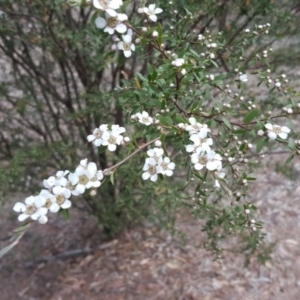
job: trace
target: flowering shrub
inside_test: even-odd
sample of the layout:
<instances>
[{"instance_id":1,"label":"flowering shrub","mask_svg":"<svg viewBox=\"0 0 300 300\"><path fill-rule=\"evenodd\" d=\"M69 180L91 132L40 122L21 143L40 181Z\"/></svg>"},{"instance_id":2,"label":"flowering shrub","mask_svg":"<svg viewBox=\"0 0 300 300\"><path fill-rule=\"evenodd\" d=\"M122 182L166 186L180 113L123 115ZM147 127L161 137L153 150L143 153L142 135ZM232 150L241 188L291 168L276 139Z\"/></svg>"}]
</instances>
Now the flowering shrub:
<instances>
[{"instance_id":1,"label":"flowering shrub","mask_svg":"<svg viewBox=\"0 0 300 300\"><path fill-rule=\"evenodd\" d=\"M13 206L13 210L19 214L19 221L31 220L46 224L50 213L63 212L67 218L75 197L83 197L92 213L98 216L100 224L105 224L105 217L111 216L108 207L113 207L117 222L121 222L120 217L123 207L114 200L126 198L131 199L123 206L132 207L132 200L136 206L151 206L152 201L138 202L151 194L164 204L162 213L175 211L180 205L190 207L193 214L207 220L204 230L208 233L213 251L219 251L217 238L220 234L214 229L220 227L224 235L239 232L247 235L252 248L257 250L263 237L261 230L262 223L252 220L256 209L248 195L248 183L256 179L251 174L255 166L259 165L264 154L260 155L267 148L285 147L290 153L287 163L299 154L299 144L291 121L300 111L297 101L299 93L289 85L285 73L278 76L272 73L267 58L274 49L251 47L267 40L272 28L271 23L259 24L253 22L254 17L265 10L276 10L275 4L255 1L252 7L245 7L242 0L239 8L249 10L247 23L240 17L232 23L239 28L235 31L226 29L218 30L208 15L219 14L219 1L205 1L200 12L200 5L192 1L183 9L180 2L140 3L117 0L69 0L68 4L75 7L73 13L83 16L82 23L77 23L79 32L86 23L90 32L84 43L95 48L87 49L75 39L69 38L74 28L65 34L58 32L62 18L58 12L56 21L45 27L53 37L54 43L60 50L66 62L49 50L48 57L58 60L57 69L53 67L51 80L36 70L33 60L29 65L38 75L39 92L46 100L46 111L39 107L34 86L29 86L25 94L35 105L31 107L25 103L19 117L35 133L43 137L47 148L48 138L43 129L50 134L50 142L62 145L54 150L52 158L62 158L65 153L69 159L56 174L43 181L43 189ZM42 131L22 116L35 108L42 116L35 121L42 124ZM63 73L65 90L61 92L52 87L59 70ZM62 1L57 1L54 9L63 5L70 22L75 24L70 8ZM266 99L251 95L251 91L257 84L267 94ZM111 202L111 206L103 206L92 199L102 191L106 202ZM111 71L111 92L106 81L99 85L100 79L107 70ZM50 113L57 135L53 134L43 118ZM70 116L63 120L65 127L56 119L66 110ZM275 94L282 99L283 107L273 106ZM43 36L36 36L33 44L43 47ZM5 13L14 17L13 5L8 4ZM6 37L2 50L8 55L8 41ZM18 76L22 77L29 69L18 69ZM88 70L95 68L95 76L87 77ZM52 102L55 97L59 97L59 103L54 109ZM17 145L25 148L24 135ZM13 30L8 20L4 20L7 29ZM77 80L81 81L81 95L78 91ZM10 59L18 66L19 62L12 55ZM70 126L74 123L77 127L76 132ZM78 77L72 77L74 68ZM89 149L89 155L85 155L84 149ZM74 158L80 158L78 167ZM29 29L28 37L35 32ZM4 92L7 100L10 92ZM222 10L220 16L227 16ZM75 148L78 142L82 148ZM65 149L72 149L69 155Z\"/></svg>"}]
</instances>

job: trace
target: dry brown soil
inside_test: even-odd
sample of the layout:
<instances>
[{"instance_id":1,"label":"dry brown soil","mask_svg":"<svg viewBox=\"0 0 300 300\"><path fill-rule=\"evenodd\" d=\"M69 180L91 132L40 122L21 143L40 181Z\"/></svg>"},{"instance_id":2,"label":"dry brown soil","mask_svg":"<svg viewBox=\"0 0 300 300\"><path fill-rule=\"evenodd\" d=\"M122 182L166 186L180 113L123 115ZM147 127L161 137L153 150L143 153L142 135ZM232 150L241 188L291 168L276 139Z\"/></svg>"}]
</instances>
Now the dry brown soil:
<instances>
[{"instance_id":1,"label":"dry brown soil","mask_svg":"<svg viewBox=\"0 0 300 300\"><path fill-rule=\"evenodd\" d=\"M101 240L101 233L93 219L80 211L72 210L72 220L70 224L61 217L54 216L46 226L37 225L30 229L18 246L0 261L0 300L15 300L19 299L34 300L122 300L167 299L232 300L285 300L300 299L300 194L299 179L290 180L266 167L251 188L251 196L259 208L259 212L264 223L268 241L277 241L277 246L272 255L273 260L262 267L254 261L248 269L244 268L242 256L227 252L220 261L214 261L212 254L204 250L201 245L205 238L201 230L201 223L186 215L178 215L177 228L186 233L186 243L172 237L156 228L142 227L125 232L116 239L105 243ZM4 246L14 227L18 226L15 215L11 210L13 200L0 211L0 247ZM297 170L293 175L297 177Z\"/></svg>"}]
</instances>

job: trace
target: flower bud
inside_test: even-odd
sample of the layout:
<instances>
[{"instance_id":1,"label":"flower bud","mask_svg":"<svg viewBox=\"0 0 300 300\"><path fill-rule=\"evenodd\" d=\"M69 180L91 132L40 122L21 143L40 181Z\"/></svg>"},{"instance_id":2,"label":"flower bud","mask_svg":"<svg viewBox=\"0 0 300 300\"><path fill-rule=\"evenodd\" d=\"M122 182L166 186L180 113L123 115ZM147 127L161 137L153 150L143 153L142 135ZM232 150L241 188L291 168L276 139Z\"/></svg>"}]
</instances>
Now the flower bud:
<instances>
[{"instance_id":1,"label":"flower bud","mask_svg":"<svg viewBox=\"0 0 300 300\"><path fill-rule=\"evenodd\" d=\"M184 77L185 76L187 72L184 68L183 70L182 68L181 73Z\"/></svg>"},{"instance_id":2,"label":"flower bud","mask_svg":"<svg viewBox=\"0 0 300 300\"><path fill-rule=\"evenodd\" d=\"M152 36L154 37L158 37L159 33L157 31L153 31Z\"/></svg>"},{"instance_id":3,"label":"flower bud","mask_svg":"<svg viewBox=\"0 0 300 300\"><path fill-rule=\"evenodd\" d=\"M156 140L155 143L156 148L157 147L161 147L162 146L162 142L160 140Z\"/></svg>"}]
</instances>

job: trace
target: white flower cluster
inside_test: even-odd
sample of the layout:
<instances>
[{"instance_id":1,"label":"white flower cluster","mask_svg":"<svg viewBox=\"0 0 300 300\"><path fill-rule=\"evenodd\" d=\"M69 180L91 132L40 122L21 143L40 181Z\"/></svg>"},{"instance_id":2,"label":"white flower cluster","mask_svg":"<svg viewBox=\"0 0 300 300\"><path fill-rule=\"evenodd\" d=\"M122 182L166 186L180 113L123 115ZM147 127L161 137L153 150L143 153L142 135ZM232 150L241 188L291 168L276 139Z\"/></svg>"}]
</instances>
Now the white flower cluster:
<instances>
[{"instance_id":1,"label":"white flower cluster","mask_svg":"<svg viewBox=\"0 0 300 300\"><path fill-rule=\"evenodd\" d=\"M92 5L97 9L105 12L105 18L98 16L95 20L95 24L97 28L102 29L106 32L112 35L116 32L123 34L117 45L118 49L123 51L125 57L130 57L135 50L135 46L132 41L132 37L133 33L131 29L128 29L125 23L128 19L128 16L125 14L120 14L115 11L123 5L123 0L93 0ZM149 7L140 8L139 12L140 12L148 16L148 18L154 22L158 21L156 15L164 11L160 8L156 8L156 4L150 4ZM116 49L116 45L113 45L113 49Z\"/></svg>"},{"instance_id":2,"label":"white flower cluster","mask_svg":"<svg viewBox=\"0 0 300 300\"><path fill-rule=\"evenodd\" d=\"M51 176L43 181L44 189L42 189L38 195L25 198L25 203L17 202L12 209L20 214L18 220L21 222L29 218L36 220L40 223L43 224L47 223L48 219L47 214L50 210L51 213L56 213L61 209L69 209L73 203L69 200L72 195L77 196L83 194L87 189L99 187L104 176L101 170L98 170L96 164L85 159L79 164L74 173L70 173L69 171L58 171L55 176Z\"/></svg>"},{"instance_id":3,"label":"white flower cluster","mask_svg":"<svg viewBox=\"0 0 300 300\"><path fill-rule=\"evenodd\" d=\"M147 126L152 125L154 122L153 118L149 116L148 112L144 111L142 113L138 113L131 115L131 119L134 120L138 120L138 122Z\"/></svg>"},{"instance_id":4,"label":"white flower cluster","mask_svg":"<svg viewBox=\"0 0 300 300\"><path fill-rule=\"evenodd\" d=\"M175 163L170 161L170 157L163 157L164 152L162 148L154 148L147 151L149 158L146 158L146 160L143 169L144 173L142 174L142 178L145 180L149 179L154 182L158 180L158 174L166 175L167 176L171 176L173 175L173 171L175 168Z\"/></svg>"},{"instance_id":5,"label":"white flower cluster","mask_svg":"<svg viewBox=\"0 0 300 300\"><path fill-rule=\"evenodd\" d=\"M222 168L222 159L221 155L212 150L211 147L213 144L213 140L207 135L210 131L206 124L202 124L197 122L195 118L191 117L189 120L189 124L184 124L182 123L178 124L178 127L187 131L190 136L190 140L194 143L186 146L186 151L193 154L191 156L191 161L194 165L195 170L199 171L205 168L210 171L214 172L215 177L224 178L225 173L221 172ZM215 185L217 187L221 186L216 178Z\"/></svg>"},{"instance_id":6,"label":"white flower cluster","mask_svg":"<svg viewBox=\"0 0 300 300\"><path fill-rule=\"evenodd\" d=\"M112 35L116 32L123 34L125 34L121 36L122 40L118 42L117 46L119 50L123 51L125 57L129 57L132 55L132 51L135 51L135 46L132 42L132 30L130 29L127 30L127 25L123 23L128 20L128 16L125 14L120 14L115 11L120 8L123 4L123 0L93 0L93 6L97 9L105 12L105 18L99 16L95 20L95 24L97 28L102 29L106 32Z\"/></svg>"},{"instance_id":7,"label":"white flower cluster","mask_svg":"<svg viewBox=\"0 0 300 300\"><path fill-rule=\"evenodd\" d=\"M94 129L93 133L90 135L88 135L87 139L89 142L93 142L93 143L96 147L103 146L107 146L109 151L115 151L117 147L117 145L121 145L123 143L124 137L121 135L127 130L123 127L118 126L120 125L112 125L110 130L109 128L108 130L108 125L106 124L102 124L98 128Z\"/></svg>"}]
</instances>

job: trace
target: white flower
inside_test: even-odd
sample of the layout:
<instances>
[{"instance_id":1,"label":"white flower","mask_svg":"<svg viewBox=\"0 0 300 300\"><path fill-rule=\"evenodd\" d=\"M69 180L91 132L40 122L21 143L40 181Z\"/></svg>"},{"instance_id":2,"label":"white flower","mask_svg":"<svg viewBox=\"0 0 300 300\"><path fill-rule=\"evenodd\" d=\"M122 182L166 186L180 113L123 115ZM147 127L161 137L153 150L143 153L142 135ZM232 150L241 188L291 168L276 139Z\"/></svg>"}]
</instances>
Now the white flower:
<instances>
[{"instance_id":1,"label":"white flower","mask_svg":"<svg viewBox=\"0 0 300 300\"><path fill-rule=\"evenodd\" d=\"M73 185L72 182L74 182L74 179L73 179L75 175L73 174L75 173L70 173L68 176L68 181L66 186L64 187L74 196L79 196L80 194L76 189L76 185Z\"/></svg>"},{"instance_id":2,"label":"white flower","mask_svg":"<svg viewBox=\"0 0 300 300\"><path fill-rule=\"evenodd\" d=\"M172 65L176 67L181 67L185 62L185 60L181 58L177 58L171 62Z\"/></svg>"},{"instance_id":3,"label":"white flower","mask_svg":"<svg viewBox=\"0 0 300 300\"><path fill-rule=\"evenodd\" d=\"M49 192L49 190L42 189L39 195L46 199L44 200L46 201L43 207L48 208L46 209L51 211L49 212L56 213L59 211L60 207L56 202L56 198L53 194Z\"/></svg>"},{"instance_id":4,"label":"white flower","mask_svg":"<svg viewBox=\"0 0 300 300\"><path fill-rule=\"evenodd\" d=\"M273 125L269 123L265 124L266 129L267 127L268 132L268 136L271 140L275 140L277 138L277 134L281 139L287 139L288 135L288 134L290 131L290 129L289 128L285 126Z\"/></svg>"},{"instance_id":5,"label":"white flower","mask_svg":"<svg viewBox=\"0 0 300 300\"><path fill-rule=\"evenodd\" d=\"M208 170L212 171L217 170L221 170L222 168L222 157L218 154L211 150L206 153L204 152L199 153L195 153L191 156L191 160L194 165L195 170L200 170L204 168L205 166Z\"/></svg>"},{"instance_id":6,"label":"white flower","mask_svg":"<svg viewBox=\"0 0 300 300\"><path fill-rule=\"evenodd\" d=\"M149 149L147 152L147 153L149 157L154 159L155 160L157 164L161 162L162 161L162 157L164 152L162 148L152 148L154 149Z\"/></svg>"},{"instance_id":7,"label":"white flower","mask_svg":"<svg viewBox=\"0 0 300 300\"><path fill-rule=\"evenodd\" d=\"M66 186L67 182L67 179L64 177L70 172L67 170L63 171L58 171L56 174L56 176L51 176L47 179L43 180L43 184L45 188L50 189L54 187L55 186Z\"/></svg>"},{"instance_id":8,"label":"white flower","mask_svg":"<svg viewBox=\"0 0 300 300\"><path fill-rule=\"evenodd\" d=\"M97 9L102 10L109 14L111 16L116 16L117 14L115 10L120 8L121 4L122 6L122 1L120 0L93 0L93 6Z\"/></svg>"},{"instance_id":9,"label":"white flower","mask_svg":"<svg viewBox=\"0 0 300 300\"><path fill-rule=\"evenodd\" d=\"M99 169L91 179L92 187L92 188L96 188L100 186L101 185L101 181L104 177L103 172L100 170Z\"/></svg>"},{"instance_id":10,"label":"white flower","mask_svg":"<svg viewBox=\"0 0 300 300\"><path fill-rule=\"evenodd\" d=\"M143 180L146 180L150 178L150 180L154 182L157 181L158 175L160 173L161 169L161 167L157 165L157 163L155 159L151 157L146 159L145 164L143 168L143 171L145 171L142 175Z\"/></svg>"},{"instance_id":11,"label":"white flower","mask_svg":"<svg viewBox=\"0 0 300 300\"><path fill-rule=\"evenodd\" d=\"M185 130L190 132L188 133L191 135L198 133L200 133L203 139L204 138L206 137L208 132L210 132L210 129L206 126L208 125L204 124L198 123L194 117L190 117L189 119L190 125L188 123L185 127Z\"/></svg>"},{"instance_id":12,"label":"white flower","mask_svg":"<svg viewBox=\"0 0 300 300\"><path fill-rule=\"evenodd\" d=\"M196 153L192 154L191 158L191 162L194 164L194 168L197 170L199 170L203 169L206 165L207 161L208 163L207 154L204 152L200 152L202 153Z\"/></svg>"},{"instance_id":13,"label":"white flower","mask_svg":"<svg viewBox=\"0 0 300 300\"><path fill-rule=\"evenodd\" d=\"M48 209L44 207L42 207L46 204L46 199L39 195L37 196L31 196L26 198L25 200L25 204L20 202L18 202L14 205L13 210L17 212L22 213L17 217L20 222L24 221L29 217L33 220L38 220L41 216L45 216L47 213Z\"/></svg>"},{"instance_id":14,"label":"white flower","mask_svg":"<svg viewBox=\"0 0 300 300\"><path fill-rule=\"evenodd\" d=\"M124 55L125 57L129 57L132 55L132 51L135 51L135 46L132 42L132 31L130 28L127 32L127 34L122 36L122 40L124 40L117 43L119 44L117 45L119 50L123 50L124 51Z\"/></svg>"},{"instance_id":15,"label":"white flower","mask_svg":"<svg viewBox=\"0 0 300 300\"><path fill-rule=\"evenodd\" d=\"M175 163L170 161L169 157L163 157L165 158L161 161L160 166L160 173L163 175L171 176L173 175L173 171L175 168Z\"/></svg>"},{"instance_id":16,"label":"white flower","mask_svg":"<svg viewBox=\"0 0 300 300\"><path fill-rule=\"evenodd\" d=\"M86 160L83 160L81 164L77 167L74 173L70 174L69 179L72 186L76 186L75 188L75 192L82 194L84 193L86 189L91 189L89 188L94 187L95 183L97 180L97 168L96 164L92 162L88 163L87 162ZM99 186L100 186L100 181L99 184L95 184ZM103 178L103 174L102 176L101 180Z\"/></svg>"},{"instance_id":17,"label":"white flower","mask_svg":"<svg viewBox=\"0 0 300 300\"><path fill-rule=\"evenodd\" d=\"M158 21L157 20L157 16L155 16L163 11L161 8L156 8L156 5L154 4L150 4L148 8L146 7L145 6L143 10L144 12L144 13L148 15L149 19L153 21L154 22Z\"/></svg>"},{"instance_id":18,"label":"white flower","mask_svg":"<svg viewBox=\"0 0 300 300\"><path fill-rule=\"evenodd\" d=\"M67 189L64 187L59 186L55 186L53 189L53 193L56 199L56 202L60 208L67 209L71 207L71 202L69 199L71 195L71 192Z\"/></svg>"},{"instance_id":19,"label":"white flower","mask_svg":"<svg viewBox=\"0 0 300 300\"><path fill-rule=\"evenodd\" d=\"M153 124L153 118L149 116L149 114L145 111L141 112L143 113L137 113L135 116L137 117L139 122L148 126L152 124Z\"/></svg>"},{"instance_id":20,"label":"white flower","mask_svg":"<svg viewBox=\"0 0 300 300\"><path fill-rule=\"evenodd\" d=\"M194 144L192 145L187 145L186 147L186 151L189 152L195 152L199 153L204 151L206 152L212 149L209 147L213 145L213 140L210 138L206 138L207 134L208 133L203 130L203 131L196 134L194 134L190 136L190 140L194 142Z\"/></svg>"},{"instance_id":21,"label":"white flower","mask_svg":"<svg viewBox=\"0 0 300 300\"><path fill-rule=\"evenodd\" d=\"M114 34L115 30L120 33L125 33L127 29L127 26L121 22L125 22L128 18L126 14L118 14L115 16L110 16L107 12L106 15L106 21L105 19L101 17L97 17L95 21L96 27L101 29L105 27L104 32L106 32L110 34L110 35Z\"/></svg>"},{"instance_id":22,"label":"white flower","mask_svg":"<svg viewBox=\"0 0 300 300\"><path fill-rule=\"evenodd\" d=\"M206 168L211 171L217 170L221 170L222 168L222 157L218 154L211 150L207 152L207 157L208 161L206 165Z\"/></svg>"},{"instance_id":23,"label":"white flower","mask_svg":"<svg viewBox=\"0 0 300 300\"><path fill-rule=\"evenodd\" d=\"M109 137L108 125L107 124L103 124L99 126L99 128L94 129L93 134L89 135L88 135L87 139L89 142L93 141L93 144L97 147L101 146L104 140L107 140Z\"/></svg>"},{"instance_id":24,"label":"white flower","mask_svg":"<svg viewBox=\"0 0 300 300\"><path fill-rule=\"evenodd\" d=\"M109 132L109 137L107 140L103 141L103 146L108 146L108 150L113 152L114 151L116 150L118 144L119 145L120 145L124 138L122 137L124 136L120 135L126 131L124 127L120 127L119 125L113 125L112 124L111 129Z\"/></svg>"},{"instance_id":25,"label":"white flower","mask_svg":"<svg viewBox=\"0 0 300 300\"><path fill-rule=\"evenodd\" d=\"M248 80L248 78L246 74L242 74L239 78L240 81L243 82L247 82Z\"/></svg>"}]
</instances>

